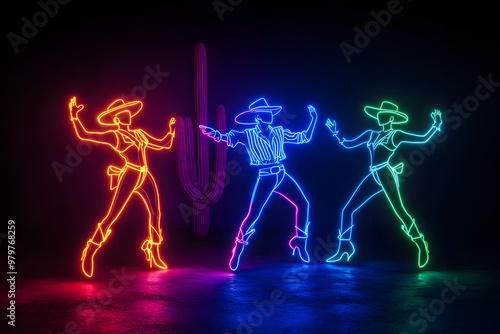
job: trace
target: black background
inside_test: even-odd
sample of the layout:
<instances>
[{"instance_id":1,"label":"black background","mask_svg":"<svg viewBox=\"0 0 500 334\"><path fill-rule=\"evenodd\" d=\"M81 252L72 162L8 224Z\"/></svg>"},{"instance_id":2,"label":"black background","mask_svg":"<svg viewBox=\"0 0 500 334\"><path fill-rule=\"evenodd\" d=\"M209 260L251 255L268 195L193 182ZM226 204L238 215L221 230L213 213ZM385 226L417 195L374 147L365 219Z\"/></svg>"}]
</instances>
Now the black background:
<instances>
[{"instance_id":1,"label":"black background","mask_svg":"<svg viewBox=\"0 0 500 334\"><path fill-rule=\"evenodd\" d=\"M120 160L110 148L96 146L60 183L51 165L56 161L65 164L68 146L75 150L79 142L72 129L67 106L72 95L87 107L81 115L88 128L96 127L95 116L117 98L141 84L148 66L170 73L156 89L147 92L144 110L133 121L156 137L164 134L170 116L193 116L193 51L196 43L204 43L207 49L209 122L214 125L216 105L222 104L226 108L228 128L240 129L232 119L258 97L265 96L271 104L284 106L291 118L278 118L275 123L299 131L310 121L306 106L312 103L320 115L314 138L308 145L286 147L288 172L298 180L311 203L312 238L336 236L340 210L355 186L367 172L370 157L365 149L345 151L332 140L324 124L327 117L336 119L342 136L352 137L369 128L376 129L376 123L362 112L365 105L379 105L383 99L397 103L411 118L403 129L423 134L431 124L430 112L435 108L445 111L474 93L480 76L499 81L499 24L495 5L486 1L467 2L401 1L402 11L348 63L339 48L341 42L353 44L355 26L362 28L373 19L369 11L386 9L387 1L246 1L225 13L222 23L211 1L149 2L73 1L59 7L59 12L15 53L7 37L8 32L21 33L23 15L31 20L40 7L35 1L11 3L2 10L3 52L2 78L3 124L4 227L9 219L16 221L18 257L28 273L41 274L78 267L80 252L111 199L105 167ZM403 183L402 192L410 212L415 216L430 245L433 266L497 266L500 162L497 140L499 92L494 92L455 129L456 121L444 122L443 130L448 138L436 147ZM398 223L383 198L375 199L358 213L356 235L360 257L414 261ZM243 171L231 177L221 199L212 207L210 236L219 235L228 246L246 211L256 171L237 150L229 150L228 160L236 160ZM181 192L177 179L174 150L149 153L150 167L159 185L166 235L190 230L178 207L190 203ZM135 199L114 229L113 247L125 255L138 247L146 233L143 209ZM262 217L261 227L270 231L266 239L286 240L291 232L292 209L282 199L273 199ZM408 160L415 147L402 148L397 154Z\"/></svg>"}]
</instances>

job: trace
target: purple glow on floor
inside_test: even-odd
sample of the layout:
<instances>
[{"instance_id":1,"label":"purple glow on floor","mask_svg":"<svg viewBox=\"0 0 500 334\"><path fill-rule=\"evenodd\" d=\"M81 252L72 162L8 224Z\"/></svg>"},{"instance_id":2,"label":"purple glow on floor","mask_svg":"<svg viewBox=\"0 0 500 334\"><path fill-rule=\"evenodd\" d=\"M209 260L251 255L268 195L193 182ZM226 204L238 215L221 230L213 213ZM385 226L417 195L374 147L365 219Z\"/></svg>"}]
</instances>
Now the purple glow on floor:
<instances>
[{"instance_id":1,"label":"purple glow on floor","mask_svg":"<svg viewBox=\"0 0 500 334\"><path fill-rule=\"evenodd\" d=\"M16 329L21 333L151 333L280 333L284 332L311 333L397 333L414 329L407 321L410 315L440 296L445 279L451 281L455 278L468 287L456 301L446 305L446 311L427 324L427 330L442 333L465 328L479 328L477 323L487 323L485 308L493 306L485 301L489 295L485 292L495 284L495 277L487 278L478 272L456 271L433 271L419 272L400 264L385 262L360 263L355 266L323 264L305 265L249 255L247 262L255 264L235 273L227 271L221 259L220 268L202 265L161 271L137 267L104 268L91 280L64 278L41 278L20 280L18 285L17 308L18 315ZM474 323L456 316L467 312L474 315Z\"/></svg>"}]
</instances>

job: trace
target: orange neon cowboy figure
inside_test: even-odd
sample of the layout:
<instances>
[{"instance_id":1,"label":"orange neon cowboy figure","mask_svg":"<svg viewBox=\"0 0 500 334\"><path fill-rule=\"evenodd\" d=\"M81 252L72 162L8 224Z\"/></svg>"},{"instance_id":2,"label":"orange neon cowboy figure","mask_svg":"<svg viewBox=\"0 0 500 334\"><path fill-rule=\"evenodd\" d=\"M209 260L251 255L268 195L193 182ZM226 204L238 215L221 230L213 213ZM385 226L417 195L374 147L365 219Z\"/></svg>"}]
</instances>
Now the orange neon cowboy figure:
<instances>
[{"instance_id":1,"label":"orange neon cowboy figure","mask_svg":"<svg viewBox=\"0 0 500 334\"><path fill-rule=\"evenodd\" d=\"M170 149L176 132L172 128L175 123L175 119L171 118L169 124L169 132L161 139L155 138L143 130L130 128L132 118L141 111L143 104L139 100L126 103L120 98L109 105L107 109L98 115L97 120L102 125L111 126L110 130L99 132L87 131L77 115L85 106L77 104L74 96L69 103L71 119L77 135L80 139L108 145L121 155L125 163L122 167L109 166L107 172L111 179L110 189L114 191L112 199L107 214L98 224L93 236L88 241L82 255L82 270L86 276L92 277L94 269L94 257L111 232L111 226L118 218L132 196L136 194L142 199L148 211L149 217L149 236L144 242L141 247L150 263L150 267L154 266L166 270L167 266L160 257L159 247L163 239L161 234L160 221L161 215L158 189L155 181L148 169L146 157L146 149L150 148L155 150Z\"/></svg>"}]
</instances>

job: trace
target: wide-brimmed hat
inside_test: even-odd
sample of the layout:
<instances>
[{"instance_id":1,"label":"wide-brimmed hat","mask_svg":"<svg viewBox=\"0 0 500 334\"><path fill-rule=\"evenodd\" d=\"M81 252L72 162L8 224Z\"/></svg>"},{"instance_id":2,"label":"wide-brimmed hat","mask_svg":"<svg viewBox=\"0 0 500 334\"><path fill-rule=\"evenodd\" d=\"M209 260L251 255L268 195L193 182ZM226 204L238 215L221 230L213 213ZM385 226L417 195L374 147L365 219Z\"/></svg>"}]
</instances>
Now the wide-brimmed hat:
<instances>
[{"instance_id":1,"label":"wide-brimmed hat","mask_svg":"<svg viewBox=\"0 0 500 334\"><path fill-rule=\"evenodd\" d=\"M141 101L133 101L126 103L121 99L118 99L111 103L105 111L101 112L97 117L98 123L105 125L115 125L114 121L114 117L118 114L127 110L128 110L133 118L137 114L142 110L143 105Z\"/></svg>"},{"instance_id":2,"label":"wide-brimmed hat","mask_svg":"<svg viewBox=\"0 0 500 334\"><path fill-rule=\"evenodd\" d=\"M269 106L265 98L260 98L249 105L249 110L243 112L239 114L235 117L235 122L241 124L247 125L256 124L255 119L255 115L261 113L266 113L270 114L274 117L276 115L282 110L282 106Z\"/></svg>"},{"instance_id":3,"label":"wide-brimmed hat","mask_svg":"<svg viewBox=\"0 0 500 334\"><path fill-rule=\"evenodd\" d=\"M379 107L365 106L364 109L365 113L371 117L377 119L379 114L391 114L394 118L393 124L402 124L408 122L408 116L404 113L398 110L398 106L391 102L387 101L383 101Z\"/></svg>"}]
</instances>

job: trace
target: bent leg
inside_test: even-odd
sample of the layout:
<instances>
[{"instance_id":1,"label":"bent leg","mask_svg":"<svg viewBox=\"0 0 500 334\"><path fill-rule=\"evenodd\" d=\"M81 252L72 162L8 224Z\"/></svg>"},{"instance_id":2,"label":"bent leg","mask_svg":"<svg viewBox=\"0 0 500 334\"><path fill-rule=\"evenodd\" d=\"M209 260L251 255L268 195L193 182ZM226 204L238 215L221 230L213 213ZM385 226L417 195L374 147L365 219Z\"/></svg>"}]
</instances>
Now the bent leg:
<instances>
[{"instance_id":1,"label":"bent leg","mask_svg":"<svg viewBox=\"0 0 500 334\"><path fill-rule=\"evenodd\" d=\"M93 277L94 265L94 257L101 246L111 232L110 227L119 216L125 207L133 193L139 179L136 171L128 169L120 176L117 187L115 190L114 195L106 216L97 226L92 238L87 241L87 244L83 251L81 259L82 263L82 270L85 275L89 277Z\"/></svg>"},{"instance_id":2,"label":"bent leg","mask_svg":"<svg viewBox=\"0 0 500 334\"><path fill-rule=\"evenodd\" d=\"M254 187L248 212L240 226L232 252L232 255L229 261L229 268L234 271L238 268L241 256L244 250L245 245L247 245L249 237L254 233L254 226L259 218L263 209L267 203L277 184L280 176L277 175L259 176Z\"/></svg>"},{"instance_id":3,"label":"bent leg","mask_svg":"<svg viewBox=\"0 0 500 334\"><path fill-rule=\"evenodd\" d=\"M240 233L244 236L253 231L254 227L260 216L272 193L276 186L278 179L278 175L259 176L254 187L247 215L242 222L240 226Z\"/></svg>"},{"instance_id":4,"label":"bent leg","mask_svg":"<svg viewBox=\"0 0 500 334\"><path fill-rule=\"evenodd\" d=\"M161 215L159 198L159 194L156 182L151 174L148 171L145 179L141 186L134 191L140 195L145 205L148 212L148 224L149 236L150 240L154 243L160 243L162 238L160 230L161 228L160 222L161 220Z\"/></svg>"},{"instance_id":5,"label":"bent leg","mask_svg":"<svg viewBox=\"0 0 500 334\"><path fill-rule=\"evenodd\" d=\"M309 219L309 202L297 182L289 175L285 174L284 178L274 192L280 195L292 204L295 208L295 235L289 240L289 245L292 250L292 255L294 255L297 249L299 256L303 262L308 263L310 259L307 249L307 242Z\"/></svg>"},{"instance_id":6,"label":"bent leg","mask_svg":"<svg viewBox=\"0 0 500 334\"><path fill-rule=\"evenodd\" d=\"M354 225L354 213L376 195L382 192L381 187L377 184L370 172L358 185L342 210L341 217L341 224L338 237L339 241L337 252L325 261L330 262L336 262L342 260L345 254L348 261L355 252L354 244L351 242L352 232L352 228Z\"/></svg>"},{"instance_id":7,"label":"bent leg","mask_svg":"<svg viewBox=\"0 0 500 334\"><path fill-rule=\"evenodd\" d=\"M341 220L339 234L344 239L350 240L352 235L352 228L354 224L354 213L376 195L382 192L381 188L375 181L370 173L360 182L341 211Z\"/></svg>"},{"instance_id":8,"label":"bent leg","mask_svg":"<svg viewBox=\"0 0 500 334\"><path fill-rule=\"evenodd\" d=\"M384 192L385 196L389 202L395 214L402 223L402 228L410 237L414 238L420 236L420 233L415 223L413 218L406 209L402 200L401 195L399 190L399 186L394 186L394 184L397 184L397 177L390 167L388 167L393 179L383 178L379 173L379 179Z\"/></svg>"},{"instance_id":9,"label":"bent leg","mask_svg":"<svg viewBox=\"0 0 500 334\"><path fill-rule=\"evenodd\" d=\"M394 188L392 182L397 185L397 176L389 166L390 171L393 179L380 178L380 182L383 188L385 195L389 202L394 212L402 223L401 227L416 245L418 253L418 266L421 268L427 264L429 260L429 256L428 245L424 238L423 234L421 234L413 218L407 211L403 203L398 185Z\"/></svg>"},{"instance_id":10,"label":"bent leg","mask_svg":"<svg viewBox=\"0 0 500 334\"><path fill-rule=\"evenodd\" d=\"M96 243L100 243L106 240L107 237L111 231L110 229L112 225L118 218L128 202L133 193L138 181L139 175L137 171L128 168L120 177L106 216L99 222L96 230L91 240Z\"/></svg>"},{"instance_id":11,"label":"bent leg","mask_svg":"<svg viewBox=\"0 0 500 334\"><path fill-rule=\"evenodd\" d=\"M167 266L160 256L159 247L163 239L161 233L162 233L160 225L161 214L160 210L159 193L156 183L152 175L148 171L147 174L142 176L144 180L140 186L135 191L142 199L148 212L148 224L149 236L140 247L145 252L147 261L149 261L151 268L153 264L160 269L167 269Z\"/></svg>"},{"instance_id":12,"label":"bent leg","mask_svg":"<svg viewBox=\"0 0 500 334\"><path fill-rule=\"evenodd\" d=\"M279 185L274 191L276 193L280 195L292 204L295 208L295 228L306 234L307 234L307 229L309 222L309 210L310 204L299 185L289 174L285 174L283 181Z\"/></svg>"}]
</instances>

